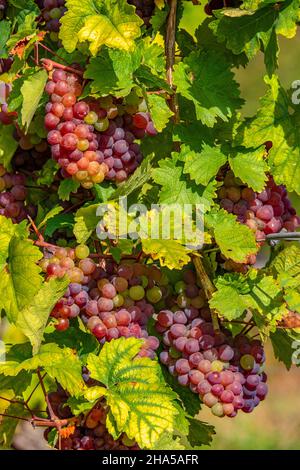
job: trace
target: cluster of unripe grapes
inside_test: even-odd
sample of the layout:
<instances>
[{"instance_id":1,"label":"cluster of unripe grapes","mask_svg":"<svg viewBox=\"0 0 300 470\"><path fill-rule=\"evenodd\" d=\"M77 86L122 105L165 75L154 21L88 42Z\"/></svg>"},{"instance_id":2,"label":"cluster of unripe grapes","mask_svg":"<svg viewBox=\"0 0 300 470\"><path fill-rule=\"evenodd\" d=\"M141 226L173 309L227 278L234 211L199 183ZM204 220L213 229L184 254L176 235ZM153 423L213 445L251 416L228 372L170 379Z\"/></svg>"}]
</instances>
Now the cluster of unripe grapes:
<instances>
[{"instance_id":1,"label":"cluster of unripe grapes","mask_svg":"<svg viewBox=\"0 0 300 470\"><path fill-rule=\"evenodd\" d=\"M145 25L148 27L150 26L150 21L155 9L155 1L153 0L127 0L130 5L134 5L136 8L136 14L143 20Z\"/></svg>"},{"instance_id":2,"label":"cluster of unripe grapes","mask_svg":"<svg viewBox=\"0 0 300 470\"><path fill-rule=\"evenodd\" d=\"M250 188L243 184L240 180L236 178L231 170L226 173L223 186L219 189L218 194L220 201L220 205L227 211L236 215L238 221L248 226L255 233L257 241L263 242L267 234L277 233L284 229L289 232L293 232L300 225L300 220L291 204L286 188L282 185L276 185L272 177L270 177L264 190L259 193L255 192Z\"/></svg>"},{"instance_id":3,"label":"cluster of unripe grapes","mask_svg":"<svg viewBox=\"0 0 300 470\"><path fill-rule=\"evenodd\" d=\"M105 178L118 182L124 181L136 168L140 163L142 159L139 146L134 140L144 137L146 133L150 135L157 134L147 111L137 112L143 104L143 100L137 99L137 105L116 103L111 97L89 102L77 100L82 90L78 77L74 74L55 69L45 89L50 96L50 101L46 106L45 127L49 131L47 139L50 145L53 159L57 161L61 167L63 177L71 177L80 182L85 189L90 189L94 184L102 182ZM129 110L135 112L130 115Z\"/></svg>"},{"instance_id":4,"label":"cluster of unripe grapes","mask_svg":"<svg viewBox=\"0 0 300 470\"><path fill-rule=\"evenodd\" d=\"M25 185L26 181L25 175L7 172L3 165L0 165L0 215L10 218L14 223L18 223L27 218L27 215L34 216L36 215L35 209L32 205L25 206L25 201L27 193Z\"/></svg>"},{"instance_id":5,"label":"cluster of unripe grapes","mask_svg":"<svg viewBox=\"0 0 300 470\"><path fill-rule=\"evenodd\" d=\"M1 81L0 82L0 123L4 125L9 125L13 123L17 116L17 112L9 112L8 107L7 100L12 88L12 85L8 83Z\"/></svg>"},{"instance_id":6,"label":"cluster of unripe grapes","mask_svg":"<svg viewBox=\"0 0 300 470\"><path fill-rule=\"evenodd\" d=\"M198 394L205 405L209 407L214 415L221 417L226 416L235 417L240 409L249 414L265 397L268 390L266 383L267 376L264 372L264 366L265 356L263 346L259 340L251 340L242 335L233 338L225 329L216 332L211 321L209 309L188 308L177 310L173 307L173 310L162 310L156 317L156 328L158 332L163 334L164 351L160 352L160 361L167 366L170 373L177 378L179 384L190 388L192 392Z\"/></svg>"},{"instance_id":7,"label":"cluster of unripe grapes","mask_svg":"<svg viewBox=\"0 0 300 470\"><path fill-rule=\"evenodd\" d=\"M108 409L104 402L98 404L85 416L83 415L78 417L76 426L62 429L61 446L61 450L138 450L139 448L135 441L130 440L125 434L121 435L117 440L114 440L107 430L106 423ZM48 398L54 412L60 419L72 418L72 412L66 403L69 396L60 388L58 391L49 393ZM45 438L47 438L51 428L48 428L45 432ZM59 449L59 443L58 441L55 448Z\"/></svg>"},{"instance_id":8,"label":"cluster of unripe grapes","mask_svg":"<svg viewBox=\"0 0 300 470\"><path fill-rule=\"evenodd\" d=\"M55 326L58 331L63 331L69 328L71 319L80 315L83 322L100 343L121 337L130 337L143 338L144 342L139 355L153 358L159 345L158 338L148 335L146 328L147 323L154 313L154 305L158 304L168 293L167 286L167 280L154 265L150 266L139 263L122 263L118 265L110 261L96 263L89 255L89 248L85 245L79 245L75 249L67 248L56 248L52 253L48 253L39 264L46 274L47 278L68 276L71 282L63 298L58 301L51 314L57 321Z\"/></svg>"},{"instance_id":9,"label":"cluster of unripe grapes","mask_svg":"<svg viewBox=\"0 0 300 470\"><path fill-rule=\"evenodd\" d=\"M65 0L42 0L38 2L38 3L42 11L42 18L45 23L44 27L50 34L50 39L55 42L59 41L58 40L58 35L60 27L60 20L66 11L65 4Z\"/></svg>"}]
</instances>

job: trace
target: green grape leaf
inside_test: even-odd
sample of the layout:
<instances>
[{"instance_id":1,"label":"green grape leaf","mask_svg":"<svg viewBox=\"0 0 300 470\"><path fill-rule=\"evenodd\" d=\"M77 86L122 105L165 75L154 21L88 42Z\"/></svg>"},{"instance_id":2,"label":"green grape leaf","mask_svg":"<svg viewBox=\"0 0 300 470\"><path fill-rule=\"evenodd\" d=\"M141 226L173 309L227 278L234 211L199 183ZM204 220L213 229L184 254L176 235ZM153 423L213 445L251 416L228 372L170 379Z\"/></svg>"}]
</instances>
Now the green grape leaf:
<instances>
[{"instance_id":1,"label":"green grape leaf","mask_svg":"<svg viewBox=\"0 0 300 470\"><path fill-rule=\"evenodd\" d=\"M138 16L134 14L134 7L130 5L124 0L119 1L115 0L67 0L66 5L67 11L61 20L62 25L60 31L59 36L67 52L74 52L78 42L88 41L90 44L90 52L95 56L103 45L113 48L122 49L126 51L130 51L134 49L134 40L140 36L140 28L142 21Z\"/></svg>"},{"instance_id":2,"label":"green grape leaf","mask_svg":"<svg viewBox=\"0 0 300 470\"><path fill-rule=\"evenodd\" d=\"M99 349L99 344L95 337L89 333L87 333L78 328L79 327L70 326L66 331L60 332L56 330L50 333L45 333L44 338L46 343L54 343L61 347L75 348L80 358L86 355Z\"/></svg>"},{"instance_id":3,"label":"green grape leaf","mask_svg":"<svg viewBox=\"0 0 300 470\"><path fill-rule=\"evenodd\" d=\"M30 240L20 240L17 236L13 236L9 244L8 253L8 261L2 271L0 278L0 289L6 294L0 300L0 307L6 311L9 321L13 322L17 321L19 311L30 304L39 290L42 284L42 278L40 274L41 270L36 263L42 258L42 254L38 248L34 246Z\"/></svg>"},{"instance_id":4,"label":"green grape leaf","mask_svg":"<svg viewBox=\"0 0 300 470\"><path fill-rule=\"evenodd\" d=\"M65 179L60 182L60 184L58 190L58 194L59 198L63 201L69 201L71 193L76 193L79 187L80 187L80 183L72 179Z\"/></svg>"},{"instance_id":5,"label":"green grape leaf","mask_svg":"<svg viewBox=\"0 0 300 470\"><path fill-rule=\"evenodd\" d=\"M224 165L227 161L227 157L223 154L220 148L216 147L212 147L208 145L204 144L202 149L198 154L192 150L187 146L183 146L181 152L181 158L184 162L184 173L189 174L191 178L198 184L205 186L209 183L211 179L215 177L220 167Z\"/></svg>"},{"instance_id":6,"label":"green grape leaf","mask_svg":"<svg viewBox=\"0 0 300 470\"><path fill-rule=\"evenodd\" d=\"M165 90L169 92L170 93L172 93L172 90L164 78L162 78L155 73L151 68L144 64L141 64L140 66L135 73L135 78L138 82L142 84L150 90L152 89Z\"/></svg>"},{"instance_id":7,"label":"green grape leaf","mask_svg":"<svg viewBox=\"0 0 300 470\"><path fill-rule=\"evenodd\" d=\"M198 154L202 151L204 143L212 147L214 143L214 139L212 135L212 130L203 125L200 121L194 121L187 124L182 123L175 126L174 131L173 137L174 141L184 142L190 149Z\"/></svg>"},{"instance_id":8,"label":"green grape leaf","mask_svg":"<svg viewBox=\"0 0 300 470\"><path fill-rule=\"evenodd\" d=\"M161 132L166 126L169 120L173 113L166 102L165 98L159 95L151 94L147 96L147 101L149 106L149 110L155 127L158 132Z\"/></svg>"},{"instance_id":9,"label":"green grape leaf","mask_svg":"<svg viewBox=\"0 0 300 470\"><path fill-rule=\"evenodd\" d=\"M38 173L38 177L36 181L37 185L42 185L51 186L59 169L58 163L53 160L54 159L49 159Z\"/></svg>"},{"instance_id":10,"label":"green grape leaf","mask_svg":"<svg viewBox=\"0 0 300 470\"><path fill-rule=\"evenodd\" d=\"M119 197L127 196L141 189L143 185L149 181L151 177L151 172L153 165L156 160L155 155L149 154L142 162L141 164L135 171L128 179L128 180L118 186L111 196L111 200L115 200L121 198Z\"/></svg>"},{"instance_id":11,"label":"green grape leaf","mask_svg":"<svg viewBox=\"0 0 300 470\"><path fill-rule=\"evenodd\" d=\"M95 58L92 58L85 71L84 77L91 80L91 92L100 96L111 94L117 97L122 97L129 94L134 84L133 77L133 73L138 67L141 59L140 54L138 49L131 54L126 51L113 49L107 49Z\"/></svg>"},{"instance_id":12,"label":"green grape leaf","mask_svg":"<svg viewBox=\"0 0 300 470\"><path fill-rule=\"evenodd\" d=\"M174 451L175 450L185 450L186 446L182 443L180 437L174 437L174 435L170 434L164 433L160 439L155 441L155 450L164 450L162 451L170 450Z\"/></svg>"},{"instance_id":13,"label":"green grape leaf","mask_svg":"<svg viewBox=\"0 0 300 470\"><path fill-rule=\"evenodd\" d=\"M20 224L13 224L12 220L4 216L0 216L0 269L1 271L6 263L9 251L9 245L14 235L15 235L21 238L26 238L28 235L28 230L25 221Z\"/></svg>"},{"instance_id":14,"label":"green grape leaf","mask_svg":"<svg viewBox=\"0 0 300 470\"><path fill-rule=\"evenodd\" d=\"M232 116L236 109L243 105L243 100L239 98L239 89L237 84L226 60L221 54L215 53L211 54L206 52L198 51L192 53L181 62L174 67L174 82L177 87L177 92L194 103L197 118L204 124L209 127L213 127L216 122L218 117L225 121Z\"/></svg>"},{"instance_id":15,"label":"green grape leaf","mask_svg":"<svg viewBox=\"0 0 300 470\"><path fill-rule=\"evenodd\" d=\"M78 416L83 413L88 413L96 402L96 401L88 401L84 398L79 397L77 398L73 397L69 397L67 403L70 408L72 412L75 416ZM98 395L96 399L96 400L99 398ZM97 387L92 387L95 388Z\"/></svg>"},{"instance_id":16,"label":"green grape leaf","mask_svg":"<svg viewBox=\"0 0 300 470\"><path fill-rule=\"evenodd\" d=\"M274 269L278 275L278 279L282 287L298 287L300 282L300 248L298 244L294 243L286 247L275 257L270 266L270 271L274 273Z\"/></svg>"},{"instance_id":17,"label":"green grape leaf","mask_svg":"<svg viewBox=\"0 0 300 470\"><path fill-rule=\"evenodd\" d=\"M13 125L6 125L0 124L0 162L7 170L11 170L11 161L18 147L18 143L12 134L14 134L15 126Z\"/></svg>"},{"instance_id":18,"label":"green grape leaf","mask_svg":"<svg viewBox=\"0 0 300 470\"><path fill-rule=\"evenodd\" d=\"M57 345L53 343L42 345L39 351L34 357L30 357L20 362L7 360L6 362L0 364L0 374L2 373L9 376L16 376L21 370L29 371L33 371L40 368L47 372L51 378L58 381L63 388L76 397L84 392L85 386L82 376L82 367L79 359L75 352L71 349L66 347L62 349Z\"/></svg>"},{"instance_id":19,"label":"green grape leaf","mask_svg":"<svg viewBox=\"0 0 300 470\"><path fill-rule=\"evenodd\" d=\"M116 438L124 431L130 439L135 439L141 448L156 449L155 444L164 434L173 432L176 419L180 411L174 402L176 396L165 384L162 380L160 369L157 362L148 358L135 358L144 341L134 338L121 338L105 344L98 357L92 354L88 359L87 366L91 373L91 377L103 383L107 388L106 399L110 409L107 419L108 431Z\"/></svg>"},{"instance_id":20,"label":"green grape leaf","mask_svg":"<svg viewBox=\"0 0 300 470\"><path fill-rule=\"evenodd\" d=\"M225 275L218 278L216 284L217 290L213 295L210 301L210 306L215 309L228 320L232 320L241 317L247 309L251 310L258 327L262 333L267 334L276 328L276 324L287 312L282 291L274 278L254 269L250 269L246 276L235 273Z\"/></svg>"},{"instance_id":21,"label":"green grape leaf","mask_svg":"<svg viewBox=\"0 0 300 470\"><path fill-rule=\"evenodd\" d=\"M222 15L215 20L211 22L210 26L214 33L218 38L219 42L226 42L226 47L236 54L246 53L250 60L260 49L261 41L263 44L265 51L272 47L276 49L271 53L277 56L277 45L274 41L275 37L275 32L289 38L295 37L297 27L296 23L298 20L299 0L291 0L287 2L280 2L278 9L274 5L275 2L265 2L264 7L254 11L249 11L243 10L243 15L239 16L226 14Z\"/></svg>"},{"instance_id":22,"label":"green grape leaf","mask_svg":"<svg viewBox=\"0 0 300 470\"><path fill-rule=\"evenodd\" d=\"M252 188L254 191L261 192L264 188L268 179L266 173L268 170L268 166L264 158L265 154L265 148L264 146L254 150L246 150L241 152L237 152L229 157L229 163L231 168L235 175L241 179L243 183Z\"/></svg>"},{"instance_id":23,"label":"green grape leaf","mask_svg":"<svg viewBox=\"0 0 300 470\"><path fill-rule=\"evenodd\" d=\"M93 190L92 188L94 195L95 193L95 200L101 202L107 202L111 197L114 194L115 190L114 186L110 183L108 182L102 182L104 183L94 185Z\"/></svg>"},{"instance_id":24,"label":"green grape leaf","mask_svg":"<svg viewBox=\"0 0 300 470\"><path fill-rule=\"evenodd\" d=\"M13 391L15 396L17 397L21 397L23 393L30 384L32 380L32 378L31 374L26 371L22 371L14 377L8 376L6 376L2 374L0 376L0 389L2 394L2 391L7 390Z\"/></svg>"},{"instance_id":25,"label":"green grape leaf","mask_svg":"<svg viewBox=\"0 0 300 470\"><path fill-rule=\"evenodd\" d=\"M212 441L213 437L216 433L215 432L214 426L210 425L195 418L188 418L189 423L189 427L188 440L192 447L196 447L203 445L210 445Z\"/></svg>"},{"instance_id":26,"label":"green grape leaf","mask_svg":"<svg viewBox=\"0 0 300 470\"><path fill-rule=\"evenodd\" d=\"M0 58L5 57L7 53L6 43L10 36L11 32L11 27L10 22L2 19L0 23Z\"/></svg>"},{"instance_id":27,"label":"green grape leaf","mask_svg":"<svg viewBox=\"0 0 300 470\"><path fill-rule=\"evenodd\" d=\"M247 261L248 256L252 254L256 254L258 250L254 234L248 227L237 222L236 217L222 209L216 213L216 211L206 214L205 221L209 228L213 229L215 239L222 253L228 258L232 259L233 261L242 263Z\"/></svg>"},{"instance_id":28,"label":"green grape leaf","mask_svg":"<svg viewBox=\"0 0 300 470\"><path fill-rule=\"evenodd\" d=\"M292 330L277 329L276 331L271 333L270 337L274 352L275 357L280 361L284 363L287 369L290 369L292 365L300 366L300 334L295 332Z\"/></svg>"},{"instance_id":29,"label":"green grape leaf","mask_svg":"<svg viewBox=\"0 0 300 470\"><path fill-rule=\"evenodd\" d=\"M178 396L180 400L183 407L187 414L193 417L198 414L201 408L201 403L199 395L193 393L189 388L180 386L176 377L174 377L171 375L166 367L162 367L162 372L165 380Z\"/></svg>"},{"instance_id":30,"label":"green grape leaf","mask_svg":"<svg viewBox=\"0 0 300 470\"><path fill-rule=\"evenodd\" d=\"M117 384L131 382L142 383L146 384L150 383L154 383L158 381L159 369L155 361L148 360L148 358L140 358L132 362L133 358L138 354L144 341L133 338L126 339L122 338L105 344L99 356L89 355L87 365L92 377L110 388Z\"/></svg>"},{"instance_id":31,"label":"green grape leaf","mask_svg":"<svg viewBox=\"0 0 300 470\"><path fill-rule=\"evenodd\" d=\"M69 284L69 280L66 278L64 279L52 279L48 282L44 283L40 289L36 294L30 305L29 305L19 312L16 324L30 341L33 348L33 354L37 353L40 347L46 325L50 314L57 301L63 296Z\"/></svg>"},{"instance_id":32,"label":"green grape leaf","mask_svg":"<svg viewBox=\"0 0 300 470\"><path fill-rule=\"evenodd\" d=\"M99 204L93 204L88 206L80 208L76 213L75 217L74 234L78 243L81 244L86 242L99 223L100 219L96 214Z\"/></svg>"},{"instance_id":33,"label":"green grape leaf","mask_svg":"<svg viewBox=\"0 0 300 470\"><path fill-rule=\"evenodd\" d=\"M21 116L22 124L25 128L26 132L27 131L35 113L37 109L45 87L48 77L46 70L42 69L30 76L23 84L21 88L21 93L23 97L23 101L21 111Z\"/></svg>"}]
</instances>

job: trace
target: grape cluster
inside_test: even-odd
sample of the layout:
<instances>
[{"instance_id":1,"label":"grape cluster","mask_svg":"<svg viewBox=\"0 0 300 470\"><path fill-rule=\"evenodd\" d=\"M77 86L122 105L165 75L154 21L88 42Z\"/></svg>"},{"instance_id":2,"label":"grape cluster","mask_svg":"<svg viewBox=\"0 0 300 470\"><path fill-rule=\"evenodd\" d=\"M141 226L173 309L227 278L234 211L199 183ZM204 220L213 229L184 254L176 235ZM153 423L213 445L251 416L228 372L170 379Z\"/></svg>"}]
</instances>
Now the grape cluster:
<instances>
[{"instance_id":1,"label":"grape cluster","mask_svg":"<svg viewBox=\"0 0 300 470\"><path fill-rule=\"evenodd\" d=\"M266 375L263 371L265 358L263 346L258 340L251 340L242 335L232 338L226 330L215 332L211 321L208 321L209 312L207 308L199 309L188 308L174 311L168 310L162 310L157 316L156 328L163 336L164 351L160 353L160 361L168 367L169 372L176 377L180 385L189 387L191 391L199 395L204 404L210 408L213 414L219 417L227 416L235 417L240 409L249 414L265 397L268 390L266 383Z\"/></svg>"},{"instance_id":2,"label":"grape cluster","mask_svg":"<svg viewBox=\"0 0 300 470\"><path fill-rule=\"evenodd\" d=\"M40 2L39 1L42 12L42 17L45 22L44 28L50 33L50 39L55 42L59 41L58 40L58 35L60 27L60 20L66 11L65 0L44 0Z\"/></svg>"},{"instance_id":3,"label":"grape cluster","mask_svg":"<svg viewBox=\"0 0 300 470\"><path fill-rule=\"evenodd\" d=\"M63 298L59 300L50 315L57 320L56 329L62 331L68 329L71 319L80 315L87 327L100 343L121 337L131 337L144 338L144 342L139 355L153 358L160 341L155 337L149 336L146 330L146 324L154 312L154 305L160 302L167 291L165 286L167 281L155 266L148 266L138 263L123 263L119 265L109 261L101 264L96 263L89 256L89 248L84 245L79 245L75 249L67 248L57 248L40 262L40 266L46 274L48 279L52 277L60 278L67 274L71 281Z\"/></svg>"},{"instance_id":4,"label":"grape cluster","mask_svg":"<svg viewBox=\"0 0 300 470\"><path fill-rule=\"evenodd\" d=\"M150 21L155 9L155 1L153 0L127 0L130 5L134 5L136 8L136 14L143 20L145 25L148 27L150 26Z\"/></svg>"},{"instance_id":5,"label":"grape cluster","mask_svg":"<svg viewBox=\"0 0 300 470\"><path fill-rule=\"evenodd\" d=\"M7 100L10 92L12 88L12 85L8 83L1 81L0 82L0 122L4 125L10 125L14 121L17 116L17 113L8 111L8 107Z\"/></svg>"},{"instance_id":6,"label":"grape cluster","mask_svg":"<svg viewBox=\"0 0 300 470\"><path fill-rule=\"evenodd\" d=\"M77 76L74 74L55 69L52 73L52 79L47 82L45 90L50 95L51 99L46 106L45 127L49 132L47 138L48 142L51 146L51 151L53 159L57 161L61 167L63 177L71 177L80 182L84 188L89 189L96 183L101 183L104 179L109 169L104 162L104 157L102 152L98 151L98 142L93 126L89 124L91 114L89 106L85 101L77 101L77 97L81 94L82 88Z\"/></svg>"},{"instance_id":7,"label":"grape cluster","mask_svg":"<svg viewBox=\"0 0 300 470\"><path fill-rule=\"evenodd\" d=\"M272 177L270 177L264 190L259 193L254 192L252 189L244 185L236 179L232 171L228 171L225 176L224 180L224 184L219 190L218 194L220 201L220 205L227 211L236 215L238 221L245 224L255 232L257 241L264 241L266 234L277 233L284 229L288 231L294 231L300 225L300 219L296 215L296 211L292 206L288 196L286 188L282 185L276 185Z\"/></svg>"},{"instance_id":8,"label":"grape cluster","mask_svg":"<svg viewBox=\"0 0 300 470\"><path fill-rule=\"evenodd\" d=\"M25 186L26 179L24 175L7 172L3 165L0 165L0 215L10 218L14 223L18 223L27 218L27 214L33 217L35 216L35 208L31 206L25 206L25 201L27 193Z\"/></svg>"},{"instance_id":9,"label":"grape cluster","mask_svg":"<svg viewBox=\"0 0 300 470\"><path fill-rule=\"evenodd\" d=\"M61 450L140 450L135 441L131 440L124 434L120 436L117 440L114 440L107 430L106 423L108 409L105 403L101 402L95 407L85 416L78 417L76 425L61 429ZM60 419L71 418L72 414L70 409L66 404L68 397L66 393L62 390L49 393L48 397L53 410ZM47 438L51 428L48 428L45 432L45 438ZM57 443L55 448L59 449L59 443Z\"/></svg>"}]
</instances>

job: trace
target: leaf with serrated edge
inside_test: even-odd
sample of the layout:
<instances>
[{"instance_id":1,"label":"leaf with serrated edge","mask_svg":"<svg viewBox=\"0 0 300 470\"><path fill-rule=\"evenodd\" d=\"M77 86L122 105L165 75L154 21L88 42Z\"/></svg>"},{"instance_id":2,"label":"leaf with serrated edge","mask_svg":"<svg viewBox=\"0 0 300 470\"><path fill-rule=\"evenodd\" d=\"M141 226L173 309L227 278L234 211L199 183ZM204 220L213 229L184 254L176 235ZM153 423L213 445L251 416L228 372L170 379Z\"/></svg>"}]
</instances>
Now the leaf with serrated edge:
<instances>
[{"instance_id":1,"label":"leaf with serrated edge","mask_svg":"<svg viewBox=\"0 0 300 470\"><path fill-rule=\"evenodd\" d=\"M151 115L154 125L158 132L161 132L166 126L173 113L170 109L164 97L154 94L150 94L147 99Z\"/></svg>"},{"instance_id":2,"label":"leaf with serrated edge","mask_svg":"<svg viewBox=\"0 0 300 470\"><path fill-rule=\"evenodd\" d=\"M192 150L187 146L183 146L181 152L180 157L184 162L184 173L190 175L191 179L195 180L197 184L207 185L212 178L216 176L221 166L225 165L227 158L218 147L212 147L208 145L204 144L201 152L197 153Z\"/></svg>"},{"instance_id":3,"label":"leaf with serrated edge","mask_svg":"<svg viewBox=\"0 0 300 470\"><path fill-rule=\"evenodd\" d=\"M176 395L162 380L160 368L157 362L148 358L136 358L144 340L133 338L120 338L105 344L98 357L93 354L89 355L87 365L92 377L107 386L106 400L110 409L106 423L109 431L115 439L124 431L130 439L134 438L141 448L155 448L155 442L166 432L172 433L179 410L174 402Z\"/></svg>"},{"instance_id":4,"label":"leaf with serrated edge","mask_svg":"<svg viewBox=\"0 0 300 470\"><path fill-rule=\"evenodd\" d=\"M193 101L197 117L204 124L209 127L213 127L218 117L225 121L243 104L243 100L239 98L239 90L238 85L234 79L234 75L230 69L230 65L222 55L217 53L211 54L202 51L192 52L183 62L181 62L174 67L174 83L177 87L177 92L189 100Z\"/></svg>"},{"instance_id":5,"label":"leaf with serrated edge","mask_svg":"<svg viewBox=\"0 0 300 470\"><path fill-rule=\"evenodd\" d=\"M63 201L69 201L71 193L76 193L79 187L80 187L80 183L71 179L63 179L65 180L61 181L58 190L58 194L59 198Z\"/></svg>"},{"instance_id":6,"label":"leaf with serrated edge","mask_svg":"<svg viewBox=\"0 0 300 470\"><path fill-rule=\"evenodd\" d=\"M264 146L252 151L239 152L229 157L229 163L231 168L235 175L240 178L243 183L250 187L257 192L261 192L264 188L268 179L266 173L268 170L268 166L264 158L265 154L265 148Z\"/></svg>"},{"instance_id":7,"label":"leaf with serrated edge","mask_svg":"<svg viewBox=\"0 0 300 470\"><path fill-rule=\"evenodd\" d=\"M22 240L15 236L10 240L8 255L8 263L3 269L0 278L0 290L6 294L0 298L0 307L5 310L9 320L13 323L17 321L19 311L30 303L34 298L42 284L42 276L40 275L41 269L36 263L41 259L42 255L41 251L28 240Z\"/></svg>"}]
</instances>

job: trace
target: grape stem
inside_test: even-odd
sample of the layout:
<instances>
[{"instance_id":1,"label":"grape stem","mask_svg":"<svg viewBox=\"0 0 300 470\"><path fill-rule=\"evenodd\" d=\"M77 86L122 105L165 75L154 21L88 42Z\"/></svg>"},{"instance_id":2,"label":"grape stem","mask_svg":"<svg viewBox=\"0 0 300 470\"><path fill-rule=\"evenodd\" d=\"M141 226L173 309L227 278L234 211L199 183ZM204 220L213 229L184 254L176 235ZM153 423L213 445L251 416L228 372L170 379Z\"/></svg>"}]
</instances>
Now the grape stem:
<instances>
[{"instance_id":1,"label":"grape stem","mask_svg":"<svg viewBox=\"0 0 300 470\"><path fill-rule=\"evenodd\" d=\"M211 299L213 294L216 290L216 289L208 275L203 264L202 259L198 256L193 256L193 262L200 282L203 288L207 300ZM217 312L215 310L211 309L212 322L215 332L219 332L220 329Z\"/></svg>"},{"instance_id":2,"label":"grape stem","mask_svg":"<svg viewBox=\"0 0 300 470\"><path fill-rule=\"evenodd\" d=\"M173 119L175 123L179 123L180 119L179 112L178 100L173 82L173 68L175 61L175 55L176 33L176 22L177 4L177 0L169 0L170 11L168 16L166 36L165 46L166 58L167 82L174 91L174 92L170 98L169 103L170 109L173 111L174 115Z\"/></svg>"},{"instance_id":3,"label":"grape stem","mask_svg":"<svg viewBox=\"0 0 300 470\"><path fill-rule=\"evenodd\" d=\"M35 245L42 247L46 247L54 249L58 248L55 245L45 242L44 238L40 232L39 231L34 222L30 216L27 216L33 229L36 234L38 238L38 240L34 241Z\"/></svg>"},{"instance_id":4,"label":"grape stem","mask_svg":"<svg viewBox=\"0 0 300 470\"><path fill-rule=\"evenodd\" d=\"M43 58L41 61L42 63L44 68L48 71L54 70L52 69L54 68L59 69L76 74L82 77L83 75L83 71L75 69L71 67L63 65L54 61L53 61L50 59Z\"/></svg>"}]
</instances>

